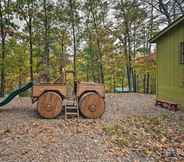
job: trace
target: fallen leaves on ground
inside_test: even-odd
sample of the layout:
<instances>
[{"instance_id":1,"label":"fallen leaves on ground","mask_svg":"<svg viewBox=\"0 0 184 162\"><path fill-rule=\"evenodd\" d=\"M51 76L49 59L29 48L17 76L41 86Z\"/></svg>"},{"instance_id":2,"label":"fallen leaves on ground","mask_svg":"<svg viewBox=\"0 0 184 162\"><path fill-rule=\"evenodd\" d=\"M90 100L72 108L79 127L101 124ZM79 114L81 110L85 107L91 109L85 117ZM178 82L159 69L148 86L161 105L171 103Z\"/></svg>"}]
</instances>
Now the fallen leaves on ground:
<instances>
[{"instance_id":1,"label":"fallen leaves on ground","mask_svg":"<svg viewBox=\"0 0 184 162\"><path fill-rule=\"evenodd\" d=\"M49 120L40 118L36 111L36 105L31 105L31 98L21 98L22 104L16 99L1 109L0 116L0 161L42 161L46 162L69 161L113 161L140 162L144 161L148 162L167 161L183 162L184 152L182 148L184 148L184 126L183 128L184 112L179 112L173 113L155 106L155 96L139 94L128 93L126 94L106 94L106 110L102 117L103 118L93 120L81 118L78 120L72 119L64 120L64 115L62 114L56 119ZM167 112L167 114L163 114L159 114ZM168 159L172 156L172 160Z\"/></svg>"},{"instance_id":2,"label":"fallen leaves on ground","mask_svg":"<svg viewBox=\"0 0 184 162\"><path fill-rule=\"evenodd\" d=\"M125 150L129 150L129 152L135 152L140 155L140 154L145 157L152 157L155 159L166 161L170 161L171 159L184 160L184 118L176 118L175 114L168 113L164 113L160 115L155 117L150 116L133 116L126 119L116 121L116 122L104 125L104 130L108 136L109 144L111 145L115 145L114 148L119 147L125 152Z\"/></svg>"}]
</instances>

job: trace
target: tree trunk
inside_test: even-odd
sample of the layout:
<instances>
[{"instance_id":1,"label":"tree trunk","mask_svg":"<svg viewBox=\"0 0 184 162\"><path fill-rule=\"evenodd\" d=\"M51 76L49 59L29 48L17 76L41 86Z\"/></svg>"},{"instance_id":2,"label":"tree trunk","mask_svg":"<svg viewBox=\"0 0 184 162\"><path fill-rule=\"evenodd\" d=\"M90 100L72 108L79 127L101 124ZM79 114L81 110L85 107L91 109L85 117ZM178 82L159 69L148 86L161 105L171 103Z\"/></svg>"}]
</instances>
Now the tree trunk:
<instances>
[{"instance_id":1,"label":"tree trunk","mask_svg":"<svg viewBox=\"0 0 184 162\"><path fill-rule=\"evenodd\" d=\"M145 92L146 94L146 74L144 74L143 83L144 94Z\"/></svg>"},{"instance_id":2,"label":"tree trunk","mask_svg":"<svg viewBox=\"0 0 184 162\"><path fill-rule=\"evenodd\" d=\"M151 19L150 17L151 20L149 26L150 26L149 31L149 40L152 36L153 30L153 20L154 16L153 13L154 9L153 11L153 5L151 5ZM151 43L149 43L149 50L148 48L149 52L148 50L149 54L151 54ZM153 4L153 0L151 0L151 4ZM147 39L147 41L148 41L148 40Z\"/></svg>"},{"instance_id":3,"label":"tree trunk","mask_svg":"<svg viewBox=\"0 0 184 162\"><path fill-rule=\"evenodd\" d=\"M125 44L124 42L125 46L124 44L125 48L124 46L125 50L125 54L127 58L128 63L127 64L127 77L128 81L129 91L132 91L133 76L133 72L131 60L132 60L131 53L131 39L130 34L129 23L128 25L129 21L129 20L127 16L127 13L124 6L124 2L125 1L121 0L121 6L122 12L124 19L124 23L125 31L124 36L125 34Z\"/></svg>"},{"instance_id":4,"label":"tree trunk","mask_svg":"<svg viewBox=\"0 0 184 162\"><path fill-rule=\"evenodd\" d=\"M71 17L72 29L73 43L73 65L74 77L74 81L77 80L76 64L76 55L77 51L76 44L76 39L75 24L75 19L74 10L74 6L73 2L74 4L73 0L69 0L69 2L71 13Z\"/></svg>"},{"instance_id":5,"label":"tree trunk","mask_svg":"<svg viewBox=\"0 0 184 162\"><path fill-rule=\"evenodd\" d=\"M5 92L5 63L4 65L5 57L5 39L3 37L5 36L2 36L2 40L1 44L2 42L1 47L2 51L1 55L2 53L1 60L2 58L1 67L2 65L1 70L1 96L4 96ZM5 29L1 29L1 32L5 33L4 32L3 30Z\"/></svg>"},{"instance_id":6,"label":"tree trunk","mask_svg":"<svg viewBox=\"0 0 184 162\"><path fill-rule=\"evenodd\" d=\"M61 41L61 47L60 60L60 74L62 77L63 73L63 62L64 48L63 38L64 39L62 36Z\"/></svg>"},{"instance_id":7,"label":"tree trunk","mask_svg":"<svg viewBox=\"0 0 184 162\"><path fill-rule=\"evenodd\" d=\"M29 58L30 70L30 80L33 81L33 51L32 47L33 49L32 45L33 47L32 42L32 19L29 15L29 26L28 24L29 28L29 50L30 54Z\"/></svg>"},{"instance_id":8,"label":"tree trunk","mask_svg":"<svg viewBox=\"0 0 184 162\"><path fill-rule=\"evenodd\" d=\"M138 93L139 91L139 75L137 73L136 80L136 85L137 89L136 89Z\"/></svg>"},{"instance_id":9,"label":"tree trunk","mask_svg":"<svg viewBox=\"0 0 184 162\"><path fill-rule=\"evenodd\" d=\"M126 69L127 74L128 86L130 92L132 90L131 77L131 66L129 60L128 52L127 47L127 39L125 36L124 45L124 52L127 60Z\"/></svg>"},{"instance_id":10,"label":"tree trunk","mask_svg":"<svg viewBox=\"0 0 184 162\"><path fill-rule=\"evenodd\" d=\"M173 5L173 21L175 21L177 17L175 16L177 16L176 13L176 2L174 0Z\"/></svg>"},{"instance_id":11,"label":"tree trunk","mask_svg":"<svg viewBox=\"0 0 184 162\"><path fill-rule=\"evenodd\" d=\"M122 91L124 91L124 76L122 74L122 79L121 83Z\"/></svg>"},{"instance_id":12,"label":"tree trunk","mask_svg":"<svg viewBox=\"0 0 184 162\"><path fill-rule=\"evenodd\" d=\"M131 71L129 63L127 66L127 77L129 90L130 92L132 90L131 77Z\"/></svg>"},{"instance_id":13,"label":"tree trunk","mask_svg":"<svg viewBox=\"0 0 184 162\"><path fill-rule=\"evenodd\" d=\"M72 27L73 41L73 52L74 50L73 62L74 76L74 80L77 80L77 76L76 65L76 55L77 51L76 46L76 40L75 29L75 25L73 21L72 23Z\"/></svg>"},{"instance_id":14,"label":"tree trunk","mask_svg":"<svg viewBox=\"0 0 184 162\"><path fill-rule=\"evenodd\" d=\"M43 64L45 65L43 70L42 79L44 82L48 82L49 80L49 47L48 32L48 20L47 13L48 15L47 10L47 2L48 1L44 0L44 5L43 3L44 9L44 18L45 16L44 22L45 34L44 38L45 36L44 42L45 40L44 45L45 45L44 49L43 60Z\"/></svg>"},{"instance_id":15,"label":"tree trunk","mask_svg":"<svg viewBox=\"0 0 184 162\"><path fill-rule=\"evenodd\" d=\"M98 51L97 58L98 56L99 68L99 77L100 83L104 83L104 74L103 69L102 58L102 54L100 45L99 34L97 25L96 20L95 14L94 13L92 7L89 9L91 9L92 17L93 17L93 21L95 29L96 35L96 40Z\"/></svg>"},{"instance_id":16,"label":"tree trunk","mask_svg":"<svg viewBox=\"0 0 184 162\"><path fill-rule=\"evenodd\" d=\"M128 25L127 28L127 37L128 43L127 41L128 45L128 57L129 71L128 69L129 75L130 89L131 92L133 87L132 85L134 81L133 78L134 80L133 75L133 70L131 62L132 61L131 56L131 44L130 46L131 42L129 32Z\"/></svg>"},{"instance_id":17,"label":"tree trunk","mask_svg":"<svg viewBox=\"0 0 184 162\"><path fill-rule=\"evenodd\" d=\"M64 81L65 83L65 73L64 75L65 71L64 73L66 61L65 59L64 48L64 34L62 34L61 41L61 46L60 61L59 70L60 76L60 80L59 81L63 83Z\"/></svg>"},{"instance_id":18,"label":"tree trunk","mask_svg":"<svg viewBox=\"0 0 184 162\"><path fill-rule=\"evenodd\" d=\"M22 86L23 75L22 71L23 73L22 63L23 59L22 61L22 57L20 53L19 58L19 66L18 64L19 72L19 86L18 84L19 88Z\"/></svg>"},{"instance_id":19,"label":"tree trunk","mask_svg":"<svg viewBox=\"0 0 184 162\"><path fill-rule=\"evenodd\" d=\"M91 80L90 79L90 72L91 72L94 83L95 82L94 77L95 79L94 74L95 68L94 67L95 63L93 58L91 56L92 56L92 51L93 53L92 48L93 48L92 45L92 40L91 33L89 27L88 21L87 20L86 24L88 35L88 45L90 52L88 53L90 53L90 57L88 58L87 59L87 81Z\"/></svg>"},{"instance_id":20,"label":"tree trunk","mask_svg":"<svg viewBox=\"0 0 184 162\"><path fill-rule=\"evenodd\" d=\"M146 93L149 94L150 82L150 75L151 74L147 73L147 77L146 86Z\"/></svg>"},{"instance_id":21,"label":"tree trunk","mask_svg":"<svg viewBox=\"0 0 184 162\"><path fill-rule=\"evenodd\" d=\"M115 90L116 88L116 83L115 76L113 73L113 89L115 93L117 91Z\"/></svg>"},{"instance_id":22,"label":"tree trunk","mask_svg":"<svg viewBox=\"0 0 184 162\"><path fill-rule=\"evenodd\" d=\"M134 92L137 92L137 77L136 79L137 75L136 77L136 73L137 72L133 71L133 88Z\"/></svg>"},{"instance_id":23,"label":"tree trunk","mask_svg":"<svg viewBox=\"0 0 184 162\"><path fill-rule=\"evenodd\" d=\"M2 6L0 1L0 11L1 25L0 23L1 27L1 94L0 94L3 98L5 91L5 74L4 69L5 71L5 63L4 65L5 57L5 37L4 24L3 19Z\"/></svg>"}]
</instances>

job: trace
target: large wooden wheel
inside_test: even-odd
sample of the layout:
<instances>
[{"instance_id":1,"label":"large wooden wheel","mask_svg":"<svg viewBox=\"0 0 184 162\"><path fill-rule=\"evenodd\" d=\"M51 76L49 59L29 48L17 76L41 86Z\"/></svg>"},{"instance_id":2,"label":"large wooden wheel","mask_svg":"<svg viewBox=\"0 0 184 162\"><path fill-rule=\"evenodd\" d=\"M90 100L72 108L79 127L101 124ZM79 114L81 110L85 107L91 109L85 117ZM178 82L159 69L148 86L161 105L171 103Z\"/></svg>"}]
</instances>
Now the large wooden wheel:
<instances>
[{"instance_id":1,"label":"large wooden wheel","mask_svg":"<svg viewBox=\"0 0 184 162\"><path fill-rule=\"evenodd\" d=\"M102 116L105 110L105 106L104 99L100 96L97 94L93 92L88 92L83 95L82 96L79 101L79 105L80 111L81 113L84 117L93 119L98 118Z\"/></svg>"},{"instance_id":2,"label":"large wooden wheel","mask_svg":"<svg viewBox=\"0 0 184 162\"><path fill-rule=\"evenodd\" d=\"M54 92L46 92L40 96L37 104L37 109L39 114L44 118L51 118L49 119L57 117L61 112L62 110L62 99L59 94L58 94Z\"/></svg>"}]
</instances>

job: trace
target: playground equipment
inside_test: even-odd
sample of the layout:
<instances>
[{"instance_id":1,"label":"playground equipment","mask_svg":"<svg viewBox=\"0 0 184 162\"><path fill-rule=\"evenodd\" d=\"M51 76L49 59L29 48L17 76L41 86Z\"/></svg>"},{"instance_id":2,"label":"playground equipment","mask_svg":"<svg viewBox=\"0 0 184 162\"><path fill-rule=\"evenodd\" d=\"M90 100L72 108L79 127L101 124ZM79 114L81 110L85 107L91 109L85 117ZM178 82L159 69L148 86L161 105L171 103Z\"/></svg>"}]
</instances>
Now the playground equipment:
<instances>
[{"instance_id":1,"label":"playground equipment","mask_svg":"<svg viewBox=\"0 0 184 162\"><path fill-rule=\"evenodd\" d=\"M33 84L34 83L30 82L29 83L25 85L22 87L20 87L20 88L13 91L4 99L0 102L0 107L6 105L7 104L12 100L18 95L22 93L31 88L32 88Z\"/></svg>"},{"instance_id":2,"label":"playground equipment","mask_svg":"<svg viewBox=\"0 0 184 162\"><path fill-rule=\"evenodd\" d=\"M103 84L96 83L84 82L78 82L77 85L77 92L76 94L79 106L80 111L82 115L88 118L97 118L101 117L105 110L105 104L104 100L105 96L105 89Z\"/></svg>"},{"instance_id":3,"label":"playground equipment","mask_svg":"<svg viewBox=\"0 0 184 162\"><path fill-rule=\"evenodd\" d=\"M40 115L44 118L56 118L63 110L65 113L65 120L69 117L74 116L79 117L79 113L80 114L87 118L91 118L93 119L98 118L102 116L105 110L105 104L104 100L105 96L105 89L103 84L96 83L90 82L85 82L75 81L73 78L73 86L72 90L67 88L69 87L68 82L66 79L66 73L70 73L74 74L73 71L66 71L65 73L64 82L62 83L44 83L34 84L31 82L22 87L18 89L17 89L11 93L4 99L0 103L0 107L5 105L9 103L16 96L26 91L27 90L32 88L32 103L38 102L37 103L37 110Z\"/></svg>"},{"instance_id":4,"label":"playground equipment","mask_svg":"<svg viewBox=\"0 0 184 162\"><path fill-rule=\"evenodd\" d=\"M62 111L65 111L65 118L68 118L70 116L75 116L79 117L79 111L84 117L89 118L93 118L93 119L101 117L105 110L105 104L104 100L105 96L105 89L103 84L87 82L84 82L74 81L73 90L73 92L68 92L68 87L66 79L65 79L64 83L48 83L46 84L44 83L33 85L32 92L32 99L33 103L37 102L37 108L38 112L42 117L47 118L54 118L58 116ZM74 73L70 71L65 73Z\"/></svg>"}]
</instances>

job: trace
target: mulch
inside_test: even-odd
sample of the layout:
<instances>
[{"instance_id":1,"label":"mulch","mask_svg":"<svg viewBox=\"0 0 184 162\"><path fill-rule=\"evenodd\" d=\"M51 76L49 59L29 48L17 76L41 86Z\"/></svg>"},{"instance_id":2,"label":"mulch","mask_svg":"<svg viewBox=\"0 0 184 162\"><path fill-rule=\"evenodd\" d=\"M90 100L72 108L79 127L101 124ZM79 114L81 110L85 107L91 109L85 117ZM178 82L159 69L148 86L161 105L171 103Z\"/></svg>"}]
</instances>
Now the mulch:
<instances>
[{"instance_id":1,"label":"mulch","mask_svg":"<svg viewBox=\"0 0 184 162\"><path fill-rule=\"evenodd\" d=\"M158 116L164 113L173 113L155 106L155 96L131 93L127 94L106 94L106 110L101 119L94 120L81 118L78 120L74 119L64 120L64 116L60 115L57 119L43 119L36 113L36 104L32 105L30 98L17 98L11 102L11 103L0 109L0 161L5 162L24 162L28 161L43 162L70 162L93 161L91 162L106 161L110 162L119 161L155 161L155 158L140 155L133 151L123 149L114 144L110 144L110 137L104 129L104 126L136 116L145 116L150 117ZM181 118L182 112L177 112L175 117Z\"/></svg>"}]
</instances>

